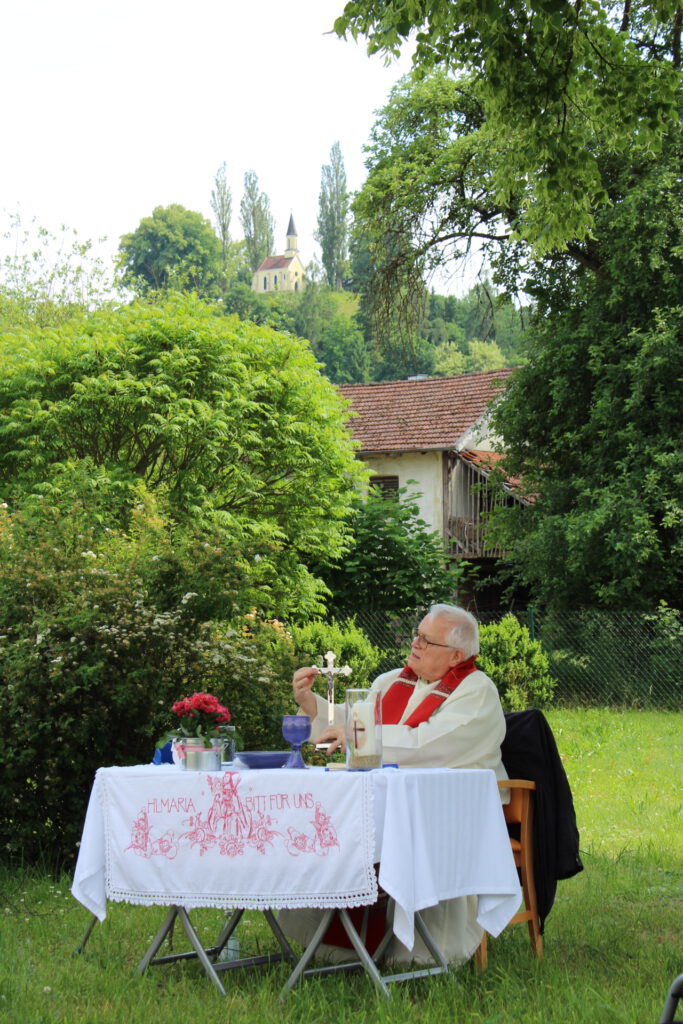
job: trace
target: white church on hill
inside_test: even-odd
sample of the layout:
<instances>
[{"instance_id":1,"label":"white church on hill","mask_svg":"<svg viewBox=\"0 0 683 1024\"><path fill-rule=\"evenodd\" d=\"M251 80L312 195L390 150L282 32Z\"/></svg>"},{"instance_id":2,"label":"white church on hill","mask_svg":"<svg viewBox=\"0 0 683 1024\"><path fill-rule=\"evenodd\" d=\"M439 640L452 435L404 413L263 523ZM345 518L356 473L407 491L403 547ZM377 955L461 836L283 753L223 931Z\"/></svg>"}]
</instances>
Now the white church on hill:
<instances>
[{"instance_id":1,"label":"white church on hill","mask_svg":"<svg viewBox=\"0 0 683 1024\"><path fill-rule=\"evenodd\" d=\"M260 293L282 291L301 291L305 289L304 270L303 265L299 256L297 231L291 214L286 237L286 247L284 255L269 256L264 259L253 275L252 282L252 290Z\"/></svg>"}]
</instances>

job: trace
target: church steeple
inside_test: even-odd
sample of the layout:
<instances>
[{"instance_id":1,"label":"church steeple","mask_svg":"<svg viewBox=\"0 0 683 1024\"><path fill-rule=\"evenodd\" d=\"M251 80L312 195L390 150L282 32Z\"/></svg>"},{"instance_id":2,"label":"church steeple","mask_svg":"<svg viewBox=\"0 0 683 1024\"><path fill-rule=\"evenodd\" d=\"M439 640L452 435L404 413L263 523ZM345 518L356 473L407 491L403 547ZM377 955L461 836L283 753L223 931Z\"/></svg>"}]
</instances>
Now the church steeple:
<instances>
[{"instance_id":1,"label":"church steeple","mask_svg":"<svg viewBox=\"0 0 683 1024\"><path fill-rule=\"evenodd\" d=\"M286 237L286 246L285 257L292 257L298 253L298 242L297 231L293 220L293 216L290 212L290 217Z\"/></svg>"}]
</instances>

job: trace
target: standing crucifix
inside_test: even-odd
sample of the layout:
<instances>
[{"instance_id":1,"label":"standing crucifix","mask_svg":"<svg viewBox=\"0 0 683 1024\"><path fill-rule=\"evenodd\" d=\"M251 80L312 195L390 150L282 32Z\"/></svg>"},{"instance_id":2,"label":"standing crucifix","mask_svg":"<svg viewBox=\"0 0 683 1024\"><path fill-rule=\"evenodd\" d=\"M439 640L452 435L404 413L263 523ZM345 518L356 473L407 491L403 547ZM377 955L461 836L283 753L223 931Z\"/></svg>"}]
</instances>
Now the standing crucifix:
<instances>
[{"instance_id":1,"label":"standing crucifix","mask_svg":"<svg viewBox=\"0 0 683 1024\"><path fill-rule=\"evenodd\" d=\"M347 665L340 667L335 667L334 664L336 656L332 651L328 651L325 655L326 668L318 666L320 673L326 678L327 694L327 714L328 726L334 725L335 700L334 695L335 676L339 674L348 677L352 671L351 667ZM324 743L322 744L317 744L317 748L326 748L330 744Z\"/></svg>"}]
</instances>

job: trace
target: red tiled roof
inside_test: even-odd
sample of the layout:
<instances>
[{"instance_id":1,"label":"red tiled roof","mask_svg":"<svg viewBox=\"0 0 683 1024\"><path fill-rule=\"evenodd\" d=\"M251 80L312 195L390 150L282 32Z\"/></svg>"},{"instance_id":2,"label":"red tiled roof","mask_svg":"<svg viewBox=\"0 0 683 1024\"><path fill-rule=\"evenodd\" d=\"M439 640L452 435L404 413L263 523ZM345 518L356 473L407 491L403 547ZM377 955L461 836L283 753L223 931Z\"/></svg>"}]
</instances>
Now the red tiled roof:
<instances>
[{"instance_id":1,"label":"red tiled roof","mask_svg":"<svg viewBox=\"0 0 683 1024\"><path fill-rule=\"evenodd\" d=\"M262 270L279 269L287 268L292 261L293 257L277 256L269 256L264 259L257 269L257 273Z\"/></svg>"},{"instance_id":2,"label":"red tiled roof","mask_svg":"<svg viewBox=\"0 0 683 1024\"><path fill-rule=\"evenodd\" d=\"M486 477L504 458L503 453L473 449L465 449L458 453L461 458L477 467ZM536 495L521 493L521 478L505 476L504 485L522 502L526 504L533 504Z\"/></svg>"},{"instance_id":3,"label":"red tiled roof","mask_svg":"<svg viewBox=\"0 0 683 1024\"><path fill-rule=\"evenodd\" d=\"M486 473L490 472L500 461L504 456L500 453L486 450L472 449L465 449L459 453L462 458L471 463L481 470Z\"/></svg>"},{"instance_id":4,"label":"red tiled roof","mask_svg":"<svg viewBox=\"0 0 683 1024\"><path fill-rule=\"evenodd\" d=\"M363 384L340 385L339 391L350 403L357 415L349 420L349 425L363 452L438 450L452 449L466 430L477 421L511 373L510 369L466 374L456 377Z\"/></svg>"}]
</instances>

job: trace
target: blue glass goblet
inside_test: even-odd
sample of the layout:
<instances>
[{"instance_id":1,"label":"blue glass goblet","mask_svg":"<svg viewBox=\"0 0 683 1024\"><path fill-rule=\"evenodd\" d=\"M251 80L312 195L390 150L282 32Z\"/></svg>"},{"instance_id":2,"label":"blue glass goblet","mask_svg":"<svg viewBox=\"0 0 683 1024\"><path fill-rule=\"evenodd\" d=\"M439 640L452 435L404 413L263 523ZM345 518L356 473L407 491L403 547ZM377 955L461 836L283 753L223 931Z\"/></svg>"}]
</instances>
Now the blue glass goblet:
<instances>
[{"instance_id":1,"label":"blue glass goblet","mask_svg":"<svg viewBox=\"0 0 683 1024\"><path fill-rule=\"evenodd\" d=\"M301 746L309 738L311 731L311 720L309 716L295 715L283 715L282 734L285 739L292 747L292 752L283 768L306 768L301 752Z\"/></svg>"}]
</instances>

